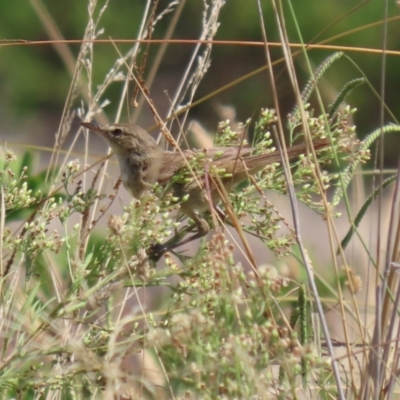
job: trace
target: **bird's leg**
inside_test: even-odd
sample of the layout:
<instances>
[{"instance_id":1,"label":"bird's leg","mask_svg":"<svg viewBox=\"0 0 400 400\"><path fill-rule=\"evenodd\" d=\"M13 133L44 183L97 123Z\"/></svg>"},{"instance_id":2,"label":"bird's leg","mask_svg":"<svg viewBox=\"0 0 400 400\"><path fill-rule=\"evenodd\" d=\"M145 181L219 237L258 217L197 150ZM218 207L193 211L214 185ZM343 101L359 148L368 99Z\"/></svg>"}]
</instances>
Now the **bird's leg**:
<instances>
[{"instance_id":1,"label":"bird's leg","mask_svg":"<svg viewBox=\"0 0 400 400\"><path fill-rule=\"evenodd\" d=\"M197 228L197 233L196 233L188 238L177 243L176 243L168 248L168 250L171 250L175 248L184 244L186 244L192 241L200 238L206 235L210 230L209 224L208 224L206 220L200 217L196 214L194 214L190 216L194 221Z\"/></svg>"},{"instance_id":2,"label":"bird's leg","mask_svg":"<svg viewBox=\"0 0 400 400\"><path fill-rule=\"evenodd\" d=\"M188 243L192 241L200 238L206 235L210 230L209 225L206 220L202 218L197 214L193 212L189 216L195 223L197 229L197 233L181 241L175 236L170 240L163 244L155 244L151 246L148 252L149 258L156 262L160 259L163 254L180 246ZM181 236L187 233L187 229L182 232L178 235Z\"/></svg>"}]
</instances>

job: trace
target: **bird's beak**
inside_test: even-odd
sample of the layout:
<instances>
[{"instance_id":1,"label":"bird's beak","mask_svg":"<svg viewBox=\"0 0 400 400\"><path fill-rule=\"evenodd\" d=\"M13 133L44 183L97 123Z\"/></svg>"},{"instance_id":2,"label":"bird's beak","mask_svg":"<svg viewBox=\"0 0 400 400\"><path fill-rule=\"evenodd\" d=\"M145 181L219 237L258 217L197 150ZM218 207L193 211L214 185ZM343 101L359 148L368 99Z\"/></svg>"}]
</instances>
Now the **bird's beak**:
<instances>
[{"instance_id":1,"label":"bird's beak","mask_svg":"<svg viewBox=\"0 0 400 400\"><path fill-rule=\"evenodd\" d=\"M103 129L101 129L101 127L92 123L86 122L81 122L80 125L88 129L98 133L104 133Z\"/></svg>"}]
</instances>

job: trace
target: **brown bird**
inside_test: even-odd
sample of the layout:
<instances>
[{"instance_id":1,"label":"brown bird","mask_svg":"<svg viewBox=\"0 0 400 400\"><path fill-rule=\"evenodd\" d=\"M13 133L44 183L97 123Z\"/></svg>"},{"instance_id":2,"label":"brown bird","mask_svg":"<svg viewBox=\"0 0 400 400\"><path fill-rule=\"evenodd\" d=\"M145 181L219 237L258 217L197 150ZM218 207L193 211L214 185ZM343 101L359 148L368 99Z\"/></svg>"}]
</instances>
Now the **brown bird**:
<instances>
[{"instance_id":1,"label":"brown bird","mask_svg":"<svg viewBox=\"0 0 400 400\"><path fill-rule=\"evenodd\" d=\"M82 121L81 125L101 135L108 143L118 158L123 185L135 198L139 199L143 193L152 189L153 185L157 183L162 187L170 186L175 197L184 200L181 204L181 211L195 221L198 233L185 242L204 235L210 230L208 223L201 217L200 213L209 209L209 203L204 185L204 167L206 163L211 176L214 170L222 171L220 178L226 190L247 179L251 175L261 171L266 165L281 161L280 153L276 151L263 154L252 155L254 149L247 147L224 147L209 149L198 149L173 152L162 150L152 137L142 128L133 124L111 124L99 126ZM193 168L195 176L185 175L190 178L173 183L173 178L189 167L187 162L194 159L197 167L200 162L204 163L201 168ZM288 157L292 158L307 153L306 145L300 144L287 149ZM216 204L220 198L218 186L210 179L210 192L212 204ZM330 142L326 139L319 139L312 142L315 150L327 147ZM171 248L163 249L163 252Z\"/></svg>"}]
</instances>

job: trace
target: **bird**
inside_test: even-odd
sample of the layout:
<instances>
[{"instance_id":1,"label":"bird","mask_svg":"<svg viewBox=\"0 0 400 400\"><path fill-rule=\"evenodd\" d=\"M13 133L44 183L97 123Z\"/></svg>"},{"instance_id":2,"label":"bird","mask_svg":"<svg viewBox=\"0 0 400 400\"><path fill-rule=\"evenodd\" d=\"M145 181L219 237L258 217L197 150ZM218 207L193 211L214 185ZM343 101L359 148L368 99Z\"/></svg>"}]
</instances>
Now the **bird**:
<instances>
[{"instance_id":1,"label":"bird","mask_svg":"<svg viewBox=\"0 0 400 400\"><path fill-rule=\"evenodd\" d=\"M281 162L281 156L279 150L260 154L254 154L254 148L244 146L220 147L209 149L190 149L179 151L167 151L161 148L151 136L142 128L135 124L115 123L100 126L89 122L81 122L82 126L99 134L105 139L117 157L120 169L122 182L127 191L136 199L140 199L144 193L151 190L157 184L162 187L170 187L174 196L181 201L180 210L195 222L197 234L189 239L201 237L207 234L210 230L210 226L201 214L210 208L210 204L217 204L220 199L220 189L214 179L209 179L209 190L205 190L205 165L211 176L216 171L220 171L219 180L228 192L235 186L265 168L268 164ZM307 153L307 144L300 144L287 148L287 154L290 159ZM330 144L327 138L313 140L313 146L316 151L326 147ZM184 179L178 179L182 171L186 171ZM188 166L193 162L192 173L188 173Z\"/></svg>"}]
</instances>

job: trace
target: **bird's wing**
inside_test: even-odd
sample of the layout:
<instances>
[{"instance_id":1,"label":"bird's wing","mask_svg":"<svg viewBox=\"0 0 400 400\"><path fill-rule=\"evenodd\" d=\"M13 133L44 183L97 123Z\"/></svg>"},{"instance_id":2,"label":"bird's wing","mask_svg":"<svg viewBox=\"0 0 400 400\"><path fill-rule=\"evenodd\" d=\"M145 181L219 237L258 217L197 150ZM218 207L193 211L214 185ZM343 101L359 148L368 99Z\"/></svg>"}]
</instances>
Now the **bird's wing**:
<instances>
[{"instance_id":1,"label":"bird's wing","mask_svg":"<svg viewBox=\"0 0 400 400\"><path fill-rule=\"evenodd\" d=\"M253 149L248 147L218 147L220 148L207 149L206 151L202 150L195 150L195 153L201 152L205 152L208 159L214 162L219 163L223 163L231 160L235 160L240 157L247 157L252 153Z\"/></svg>"},{"instance_id":2,"label":"bird's wing","mask_svg":"<svg viewBox=\"0 0 400 400\"><path fill-rule=\"evenodd\" d=\"M165 186L169 184L173 176L181 169L184 164L186 158L190 157L190 151L186 150L182 152L171 152L167 151L163 153L161 162L157 181L161 186Z\"/></svg>"},{"instance_id":3,"label":"bird's wing","mask_svg":"<svg viewBox=\"0 0 400 400\"><path fill-rule=\"evenodd\" d=\"M157 182L161 185L164 186L171 182L171 178L177 173L184 168L187 162L200 155L205 154L204 163L209 163L209 166L215 166L218 168L222 168L226 165L232 170L231 163L235 163L240 158L249 156L253 150L252 148L244 147L241 148L237 147L219 147L221 148L206 149L201 149L185 150L181 152L164 152L162 163L161 163ZM202 174L201 168L197 168L196 173L200 175ZM238 168L242 168L242 163L238 162Z\"/></svg>"}]
</instances>

